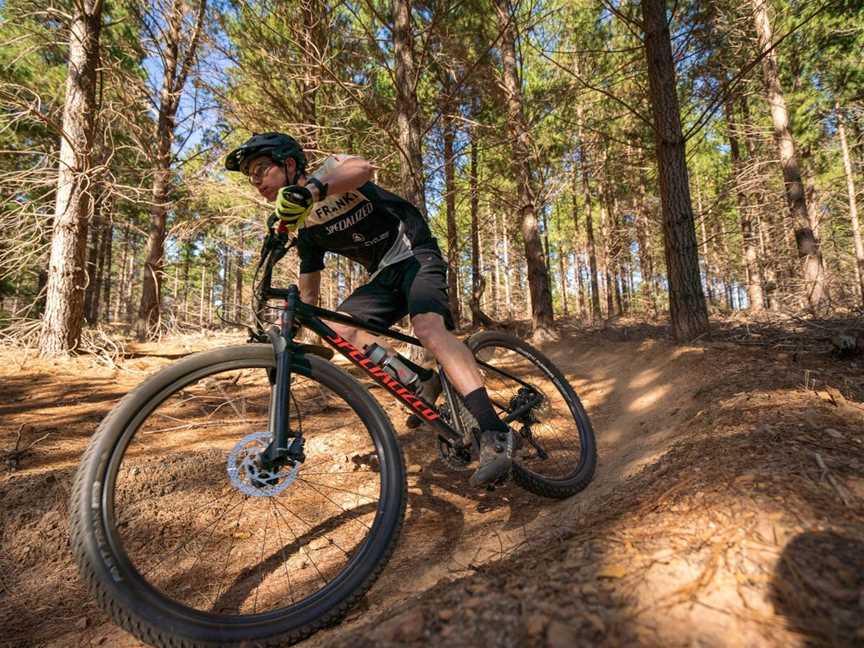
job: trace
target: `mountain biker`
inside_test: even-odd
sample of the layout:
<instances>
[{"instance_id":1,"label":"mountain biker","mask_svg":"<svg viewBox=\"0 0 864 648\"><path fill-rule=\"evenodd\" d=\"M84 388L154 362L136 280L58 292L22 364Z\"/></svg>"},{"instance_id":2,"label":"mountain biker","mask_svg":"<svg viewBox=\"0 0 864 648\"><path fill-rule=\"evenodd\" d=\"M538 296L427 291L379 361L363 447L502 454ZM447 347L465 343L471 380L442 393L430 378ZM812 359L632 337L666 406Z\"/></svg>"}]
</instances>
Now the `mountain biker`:
<instances>
[{"instance_id":1,"label":"mountain biker","mask_svg":"<svg viewBox=\"0 0 864 648\"><path fill-rule=\"evenodd\" d=\"M343 154L329 156L313 173L307 174L305 153L297 141L284 133L257 133L226 157L226 170L242 172L265 199L275 203L275 213L288 230L297 232L300 263L299 285L302 301L317 305L325 252L338 253L363 265L370 274L370 280L347 297L336 310L387 328L408 314L417 338L441 365L481 428L479 465L470 480L473 485L491 484L509 474L514 435L494 410L471 352L451 331L454 326L447 295L446 264L424 217L413 204L371 182L374 166L363 158ZM330 321L332 330L358 348L377 342L375 337L368 332ZM438 379L430 371L414 366L426 381L426 395L434 399L441 390L427 387Z\"/></svg>"}]
</instances>

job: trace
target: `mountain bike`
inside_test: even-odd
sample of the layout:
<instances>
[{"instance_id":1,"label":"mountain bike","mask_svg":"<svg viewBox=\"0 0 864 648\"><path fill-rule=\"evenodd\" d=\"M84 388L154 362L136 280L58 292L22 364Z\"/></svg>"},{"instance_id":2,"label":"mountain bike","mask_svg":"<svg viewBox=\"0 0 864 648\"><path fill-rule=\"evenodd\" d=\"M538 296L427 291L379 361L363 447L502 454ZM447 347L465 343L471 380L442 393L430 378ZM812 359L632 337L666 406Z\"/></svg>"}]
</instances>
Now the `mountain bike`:
<instances>
[{"instance_id":1,"label":"mountain bike","mask_svg":"<svg viewBox=\"0 0 864 648\"><path fill-rule=\"evenodd\" d=\"M256 272L257 324L250 332L250 343L197 353L164 368L124 397L102 422L86 450L76 476L72 496L72 545L83 580L116 624L154 646L261 646L290 644L340 620L373 584L394 550L404 518L407 486L402 454L393 427L382 406L356 378L330 361L336 351L421 420L436 437L440 459L455 471L466 469L476 456L479 429L440 367L441 403L428 402L330 328L327 322L341 322L418 347L416 338L300 301L298 287L272 288L273 268L291 246L286 234L270 230ZM570 384L548 358L524 342L501 332L481 332L467 338L495 407L515 433L512 481L529 491L545 497L564 498L581 491L591 480L596 466L596 444L588 416ZM270 300L279 300L279 325L266 330L263 315ZM316 333L330 348L296 341L301 325Z\"/></svg>"}]
</instances>

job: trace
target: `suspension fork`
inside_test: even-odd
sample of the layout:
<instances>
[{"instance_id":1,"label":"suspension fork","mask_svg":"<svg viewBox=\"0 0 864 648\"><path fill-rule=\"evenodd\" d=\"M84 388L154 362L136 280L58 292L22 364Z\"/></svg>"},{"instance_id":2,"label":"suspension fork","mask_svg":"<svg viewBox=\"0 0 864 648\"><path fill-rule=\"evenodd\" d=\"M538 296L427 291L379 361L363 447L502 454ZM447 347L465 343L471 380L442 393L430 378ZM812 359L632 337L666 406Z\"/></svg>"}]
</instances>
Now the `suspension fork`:
<instances>
[{"instance_id":1,"label":"suspension fork","mask_svg":"<svg viewBox=\"0 0 864 648\"><path fill-rule=\"evenodd\" d=\"M292 285L288 290L280 319L280 328L273 327L267 334L273 346L276 359L275 376L270 375L271 386L270 427L272 439L270 444L263 454L266 462L277 467L283 465L289 460L302 462L305 458L303 451L303 439L301 434L293 432L290 428L290 399L291 367L293 355L294 322L297 304L299 300L299 289Z\"/></svg>"}]
</instances>

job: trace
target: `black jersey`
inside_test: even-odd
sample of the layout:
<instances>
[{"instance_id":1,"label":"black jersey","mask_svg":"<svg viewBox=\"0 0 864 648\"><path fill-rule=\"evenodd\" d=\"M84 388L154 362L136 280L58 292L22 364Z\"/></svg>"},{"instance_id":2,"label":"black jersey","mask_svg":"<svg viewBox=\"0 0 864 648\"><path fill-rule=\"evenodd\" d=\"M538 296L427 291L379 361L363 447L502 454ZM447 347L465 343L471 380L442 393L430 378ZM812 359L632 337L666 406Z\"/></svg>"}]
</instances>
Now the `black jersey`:
<instances>
[{"instance_id":1,"label":"black jersey","mask_svg":"<svg viewBox=\"0 0 864 648\"><path fill-rule=\"evenodd\" d=\"M324 258L325 252L334 252L360 263L370 274L410 257L418 250L438 250L437 243L420 211L412 203L368 181L356 190L334 195L315 203L298 234L298 249L301 273L315 272L325 268ZM332 156L312 175L324 174L338 162Z\"/></svg>"}]
</instances>

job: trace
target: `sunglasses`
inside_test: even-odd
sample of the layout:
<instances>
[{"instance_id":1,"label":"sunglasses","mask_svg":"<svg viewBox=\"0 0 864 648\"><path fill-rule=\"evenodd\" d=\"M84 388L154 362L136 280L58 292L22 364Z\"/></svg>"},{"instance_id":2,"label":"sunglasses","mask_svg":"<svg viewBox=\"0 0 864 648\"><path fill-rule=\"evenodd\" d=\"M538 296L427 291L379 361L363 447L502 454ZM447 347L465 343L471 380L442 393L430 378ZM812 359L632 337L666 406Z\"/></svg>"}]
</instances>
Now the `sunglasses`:
<instances>
[{"instance_id":1,"label":"sunglasses","mask_svg":"<svg viewBox=\"0 0 864 648\"><path fill-rule=\"evenodd\" d=\"M255 185L261 182L264 176L273 166L277 166L274 161L260 163L249 169L248 178L251 184Z\"/></svg>"}]
</instances>

